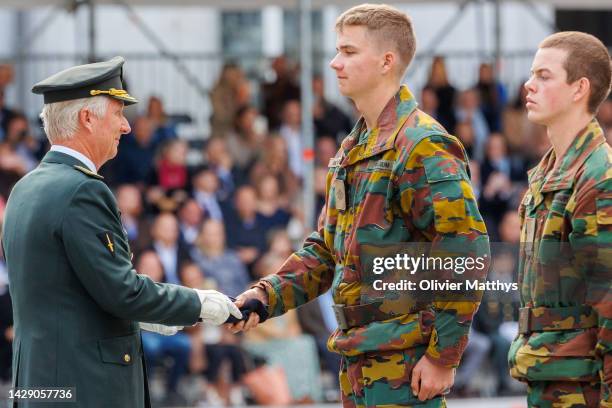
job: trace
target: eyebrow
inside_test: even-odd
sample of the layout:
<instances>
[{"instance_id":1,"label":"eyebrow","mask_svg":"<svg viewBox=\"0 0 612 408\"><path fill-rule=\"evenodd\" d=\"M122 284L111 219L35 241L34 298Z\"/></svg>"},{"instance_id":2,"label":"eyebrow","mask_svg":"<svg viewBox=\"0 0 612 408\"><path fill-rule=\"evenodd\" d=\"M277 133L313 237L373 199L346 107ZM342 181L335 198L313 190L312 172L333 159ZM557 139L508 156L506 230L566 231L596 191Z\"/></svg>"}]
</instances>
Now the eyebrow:
<instances>
[{"instance_id":1,"label":"eyebrow","mask_svg":"<svg viewBox=\"0 0 612 408\"><path fill-rule=\"evenodd\" d=\"M343 50L349 50L347 49L356 50L356 47L352 45L340 45L342 46L336 47L337 52L338 51Z\"/></svg>"},{"instance_id":2,"label":"eyebrow","mask_svg":"<svg viewBox=\"0 0 612 408\"><path fill-rule=\"evenodd\" d=\"M540 73L544 72L551 73L550 69L546 68L539 68L534 71L532 68L530 71L532 74L536 73Z\"/></svg>"}]
</instances>

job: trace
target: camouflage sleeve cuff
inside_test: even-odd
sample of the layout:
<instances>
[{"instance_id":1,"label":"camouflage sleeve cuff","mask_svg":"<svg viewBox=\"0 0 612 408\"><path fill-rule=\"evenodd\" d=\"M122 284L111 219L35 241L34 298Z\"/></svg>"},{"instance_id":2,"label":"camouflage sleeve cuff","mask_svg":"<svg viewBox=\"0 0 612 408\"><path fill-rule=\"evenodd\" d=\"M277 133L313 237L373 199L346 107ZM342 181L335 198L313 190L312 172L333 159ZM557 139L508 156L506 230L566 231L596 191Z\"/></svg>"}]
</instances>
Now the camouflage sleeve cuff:
<instances>
[{"instance_id":1,"label":"camouflage sleeve cuff","mask_svg":"<svg viewBox=\"0 0 612 408\"><path fill-rule=\"evenodd\" d=\"M272 275L259 280L258 282L251 286L251 288L257 288L261 289L265 291L268 297L268 310L269 317L275 317L283 314L282 299L279 295L279 292L275 289L280 287L280 280L276 275Z\"/></svg>"},{"instance_id":2,"label":"camouflage sleeve cuff","mask_svg":"<svg viewBox=\"0 0 612 408\"><path fill-rule=\"evenodd\" d=\"M453 344L449 344L444 346L440 344L437 330L435 328L432 332L429 344L425 354L429 361L436 365L449 368L456 368L458 367L463 353L467 344L467 335L462 336Z\"/></svg>"},{"instance_id":3,"label":"camouflage sleeve cuff","mask_svg":"<svg viewBox=\"0 0 612 408\"><path fill-rule=\"evenodd\" d=\"M441 357L438 352L432 352L428 349L425 354L429 361L434 364L438 366L449 368L457 368L459 365L460 359L458 360L446 358Z\"/></svg>"}]
</instances>

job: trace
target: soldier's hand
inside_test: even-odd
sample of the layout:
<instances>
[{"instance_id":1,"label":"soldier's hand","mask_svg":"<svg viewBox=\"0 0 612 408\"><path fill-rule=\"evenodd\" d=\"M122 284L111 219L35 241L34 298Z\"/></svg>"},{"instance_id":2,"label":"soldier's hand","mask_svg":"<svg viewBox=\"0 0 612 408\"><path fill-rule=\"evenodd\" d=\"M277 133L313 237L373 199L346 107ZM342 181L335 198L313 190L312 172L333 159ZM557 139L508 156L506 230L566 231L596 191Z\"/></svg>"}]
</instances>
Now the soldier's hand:
<instances>
[{"instance_id":1,"label":"soldier's hand","mask_svg":"<svg viewBox=\"0 0 612 408\"><path fill-rule=\"evenodd\" d=\"M429 360L425 355L416 364L412 372L412 377L411 386L413 393L421 401L427 400L439 395L444 395L448 393L454 382L455 369L436 365Z\"/></svg>"},{"instance_id":2,"label":"soldier's hand","mask_svg":"<svg viewBox=\"0 0 612 408\"><path fill-rule=\"evenodd\" d=\"M268 301L268 297L264 290L257 288L252 288L239 295L234 303L239 308L244 307L245 302L251 299L256 299L260 301L265 305ZM259 322L259 317L257 313L251 313L248 320L232 324L226 324L226 326L231 332L235 334L241 331L247 332L249 330L257 326Z\"/></svg>"}]
</instances>

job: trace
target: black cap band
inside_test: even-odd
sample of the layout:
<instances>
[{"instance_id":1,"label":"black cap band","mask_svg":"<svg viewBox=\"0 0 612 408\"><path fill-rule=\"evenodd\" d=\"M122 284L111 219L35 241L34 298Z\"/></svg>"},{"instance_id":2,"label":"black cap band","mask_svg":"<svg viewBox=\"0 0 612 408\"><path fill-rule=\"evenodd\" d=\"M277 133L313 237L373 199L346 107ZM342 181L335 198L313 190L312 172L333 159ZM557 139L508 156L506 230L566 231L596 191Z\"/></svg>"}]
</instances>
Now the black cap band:
<instances>
[{"instance_id":1,"label":"black cap band","mask_svg":"<svg viewBox=\"0 0 612 408\"><path fill-rule=\"evenodd\" d=\"M91 90L108 90L111 88L122 89L122 82L120 76L115 76L105 81L93 84L78 88L58 90L59 91L48 91L44 93L44 103L46 104L95 96L91 94Z\"/></svg>"}]
</instances>

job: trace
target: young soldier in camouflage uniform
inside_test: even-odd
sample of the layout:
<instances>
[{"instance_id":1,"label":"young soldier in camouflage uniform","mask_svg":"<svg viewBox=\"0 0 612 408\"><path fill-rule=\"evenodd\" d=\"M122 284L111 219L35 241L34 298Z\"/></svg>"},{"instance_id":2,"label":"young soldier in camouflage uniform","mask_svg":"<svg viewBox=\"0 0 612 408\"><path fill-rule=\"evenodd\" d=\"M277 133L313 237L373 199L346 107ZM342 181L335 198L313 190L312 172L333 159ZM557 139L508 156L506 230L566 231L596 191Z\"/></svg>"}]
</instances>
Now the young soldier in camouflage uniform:
<instances>
[{"instance_id":1,"label":"young soldier in camouflage uniform","mask_svg":"<svg viewBox=\"0 0 612 408\"><path fill-rule=\"evenodd\" d=\"M337 19L337 54L330 64L336 72L341 92L353 100L362 116L329 164L326 200L316 231L307 239L302 249L292 255L277 274L265 278L238 298L237 306L241 306L246 298L257 298L267 304L270 316L277 316L314 299L332 287L339 325L328 341L328 348L343 355L340 377L342 400L345 407L399 406L446 407L444 396L454 382L454 373L465 347L472 318L478 306L476 301L452 302L435 302L410 309L394 307L389 297L396 295L393 291L382 292L385 301L372 302L372 284L365 281L366 271L362 271L360 245L411 242L451 243L466 245L472 242L484 242L488 252L488 239L468 175L466 153L460 141L446 132L435 120L418 109L413 95L401 80L415 53L415 39L410 19L403 13L386 5L361 5L348 10ZM253 314L246 323L242 322L233 327L235 331L249 329L258 323L258 317Z\"/></svg>"},{"instance_id":2,"label":"young soldier in camouflage uniform","mask_svg":"<svg viewBox=\"0 0 612 408\"><path fill-rule=\"evenodd\" d=\"M533 122L546 126L552 146L537 166L529 172L529 188L520 206L522 248L519 275L522 306L519 321L519 334L513 343L509 355L511 376L529 384L528 403L530 407L612 407L610 384L612 380L612 304L611 300L612 232L612 149L606 142L602 129L594 117L599 106L609 93L611 81L610 57L604 45L592 35L576 32L561 32L550 36L541 43L533 61L531 78L526 84L528 117Z\"/></svg>"}]
</instances>

